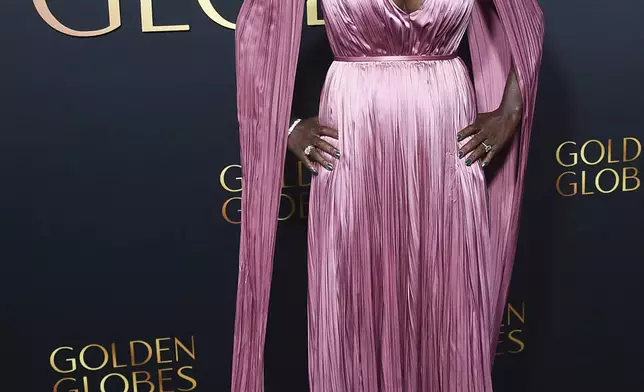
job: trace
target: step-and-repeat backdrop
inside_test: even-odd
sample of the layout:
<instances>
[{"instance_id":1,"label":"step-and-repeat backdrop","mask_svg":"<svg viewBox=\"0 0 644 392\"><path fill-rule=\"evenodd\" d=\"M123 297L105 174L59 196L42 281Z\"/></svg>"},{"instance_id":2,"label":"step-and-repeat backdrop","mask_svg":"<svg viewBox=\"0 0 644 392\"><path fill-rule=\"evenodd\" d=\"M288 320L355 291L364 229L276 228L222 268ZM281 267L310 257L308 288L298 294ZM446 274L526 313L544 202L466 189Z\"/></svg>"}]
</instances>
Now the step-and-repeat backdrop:
<instances>
[{"instance_id":1,"label":"step-and-repeat backdrop","mask_svg":"<svg viewBox=\"0 0 644 392\"><path fill-rule=\"evenodd\" d=\"M0 5L0 129L1 213L0 356L1 390L39 392L115 392L226 391L229 384L236 282L241 189L236 121L233 39L236 15L242 0L9 0ZM644 33L639 25L644 6L639 0L569 2L542 0L547 22L547 35L517 265L500 337L495 372L497 392L640 390L643 344L640 338L644 236L642 178ZM266 355L267 391L307 391L305 238L309 175L289 157L285 172ZM314 114L325 71L331 59L318 0L308 0L295 104L299 112Z\"/></svg>"}]
</instances>

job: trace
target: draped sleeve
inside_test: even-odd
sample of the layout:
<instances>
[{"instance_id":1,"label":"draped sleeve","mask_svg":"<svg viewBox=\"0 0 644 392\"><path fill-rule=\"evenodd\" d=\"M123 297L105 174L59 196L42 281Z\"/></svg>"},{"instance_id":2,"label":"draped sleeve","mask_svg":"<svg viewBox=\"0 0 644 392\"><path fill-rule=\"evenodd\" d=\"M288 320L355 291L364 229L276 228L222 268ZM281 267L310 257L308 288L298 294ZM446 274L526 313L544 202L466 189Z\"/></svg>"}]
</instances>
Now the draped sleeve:
<instances>
[{"instance_id":1,"label":"draped sleeve","mask_svg":"<svg viewBox=\"0 0 644 392\"><path fill-rule=\"evenodd\" d=\"M259 392L264 390L263 369L264 346L275 241L286 144L305 4L304 0L245 0L239 13L235 35L237 91L237 111L239 127L242 174L242 200L238 287L236 307L231 388L231 392Z\"/></svg>"},{"instance_id":2,"label":"draped sleeve","mask_svg":"<svg viewBox=\"0 0 644 392\"><path fill-rule=\"evenodd\" d=\"M492 306L489 310L490 318L491 351L493 359L498 339L498 332L504 310L517 244L521 204L533 118L544 34L544 23L543 14L536 0L493 0L477 0L468 33L478 109L482 113L496 109L500 104L510 68L514 66L523 99L524 107L521 129L503 158L499 157L500 167L491 167L488 176L489 209L491 222L490 233L493 248L490 260L493 264L486 279Z\"/></svg>"}]
</instances>

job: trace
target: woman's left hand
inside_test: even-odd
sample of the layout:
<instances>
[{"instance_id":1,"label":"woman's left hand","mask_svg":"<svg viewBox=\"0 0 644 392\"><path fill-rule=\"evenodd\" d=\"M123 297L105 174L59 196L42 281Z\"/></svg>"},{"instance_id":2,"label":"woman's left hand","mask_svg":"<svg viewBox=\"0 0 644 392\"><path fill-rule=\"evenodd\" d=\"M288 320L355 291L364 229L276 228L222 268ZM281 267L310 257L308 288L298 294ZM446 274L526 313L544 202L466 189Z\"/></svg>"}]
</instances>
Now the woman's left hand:
<instances>
[{"instance_id":1,"label":"woman's left hand","mask_svg":"<svg viewBox=\"0 0 644 392\"><path fill-rule=\"evenodd\" d=\"M470 136L474 135L466 144L459 149L459 158L467 158L465 162L468 166L482 159L482 167L487 166L497 153L503 149L512 139L520 124L523 112L519 109L505 109L503 106L493 112L482 113L478 114L474 122L469 126L460 131L457 135L457 140L460 141Z\"/></svg>"},{"instance_id":2,"label":"woman's left hand","mask_svg":"<svg viewBox=\"0 0 644 392\"><path fill-rule=\"evenodd\" d=\"M470 136L474 136L466 144L459 149L459 158L467 157L465 162L468 167L477 161L482 159L481 165L484 167L511 141L521 122L523 114L523 99L514 67L512 67L508 75L502 100L499 108L491 112L478 114L473 124L460 131L456 136L459 142Z\"/></svg>"}]
</instances>

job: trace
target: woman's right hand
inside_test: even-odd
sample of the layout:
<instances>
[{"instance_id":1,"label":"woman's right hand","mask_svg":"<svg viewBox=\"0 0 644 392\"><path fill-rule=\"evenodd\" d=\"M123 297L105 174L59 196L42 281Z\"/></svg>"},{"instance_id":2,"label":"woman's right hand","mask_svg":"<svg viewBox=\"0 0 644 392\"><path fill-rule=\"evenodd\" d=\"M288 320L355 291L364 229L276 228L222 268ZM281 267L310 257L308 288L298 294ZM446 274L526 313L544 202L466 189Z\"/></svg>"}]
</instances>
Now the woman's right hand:
<instances>
[{"instance_id":1,"label":"woman's right hand","mask_svg":"<svg viewBox=\"0 0 644 392\"><path fill-rule=\"evenodd\" d=\"M335 147L323 139L322 136L326 136L338 140L338 131L336 130L319 124L318 117L313 117L299 122L288 137L288 147L291 152L298 157L313 174L318 174L314 164L317 162L330 171L334 170L334 165L326 159L329 157L340 158L341 154ZM307 154L307 147L309 153Z\"/></svg>"}]
</instances>

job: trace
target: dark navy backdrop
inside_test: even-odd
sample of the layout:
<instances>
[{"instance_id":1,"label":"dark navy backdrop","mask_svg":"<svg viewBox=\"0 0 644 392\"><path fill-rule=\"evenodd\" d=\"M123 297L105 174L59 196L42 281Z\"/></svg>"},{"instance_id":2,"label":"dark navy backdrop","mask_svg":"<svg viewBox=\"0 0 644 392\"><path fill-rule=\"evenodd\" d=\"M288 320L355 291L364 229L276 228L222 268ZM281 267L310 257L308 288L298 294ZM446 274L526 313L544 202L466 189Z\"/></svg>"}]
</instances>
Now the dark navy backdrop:
<instances>
[{"instance_id":1,"label":"dark navy backdrop","mask_svg":"<svg viewBox=\"0 0 644 392\"><path fill-rule=\"evenodd\" d=\"M0 200L1 243L0 328L4 341L0 361L2 390L72 392L227 391L229 379L237 269L240 170L236 127L232 25L241 0L159 0L123 1L111 0L6 0L0 6L1 79ZM644 291L639 284L644 270L642 249L644 206L640 183L644 70L644 34L638 26L644 7L640 0L588 1L579 6L554 0L541 0L547 18L547 36L517 263L495 371L498 392L639 390L644 348L637 327L644 319L639 310ZM309 179L290 157L286 170L267 344L267 391L306 391L306 315L305 222ZM309 1L295 106L300 113L313 114L330 55L316 1ZM111 23L114 31L82 39L77 31L101 30Z\"/></svg>"}]
</instances>

